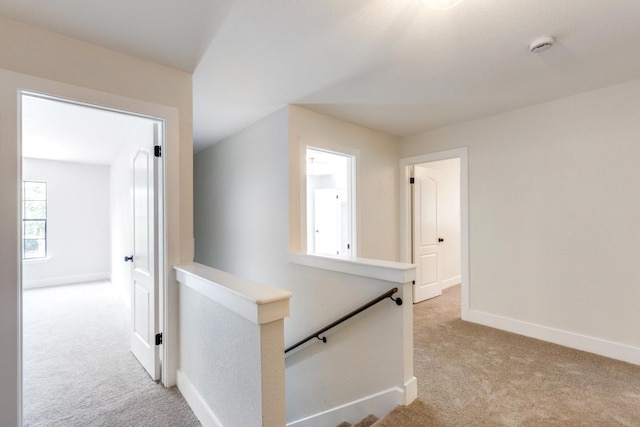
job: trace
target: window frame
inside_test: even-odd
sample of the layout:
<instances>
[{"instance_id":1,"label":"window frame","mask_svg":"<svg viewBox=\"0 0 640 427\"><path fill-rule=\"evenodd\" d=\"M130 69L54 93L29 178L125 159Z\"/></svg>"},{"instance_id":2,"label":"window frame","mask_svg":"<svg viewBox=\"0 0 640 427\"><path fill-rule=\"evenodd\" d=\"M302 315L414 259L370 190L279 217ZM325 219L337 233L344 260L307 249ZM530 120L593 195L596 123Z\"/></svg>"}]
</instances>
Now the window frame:
<instances>
[{"instance_id":1,"label":"window frame","mask_svg":"<svg viewBox=\"0 0 640 427\"><path fill-rule=\"evenodd\" d=\"M26 261L47 259L48 255L48 183L44 181L28 180L22 180L22 204L21 208L22 228L22 260ZM27 206L28 202L44 202L44 217L27 218ZM25 225L31 222L43 223L43 237L39 238L27 237ZM26 248L26 241L43 241L44 248L42 256L28 256ZM27 193L26 188L28 184L38 184L44 186L44 198L40 199L35 199L27 198Z\"/></svg>"},{"instance_id":2,"label":"window frame","mask_svg":"<svg viewBox=\"0 0 640 427\"><path fill-rule=\"evenodd\" d=\"M357 225L358 221L357 214L356 182L357 154L349 152L321 146L304 144L301 148L303 161L302 166L302 181L301 185L302 195L301 203L304 207L304 215L301 222L303 229L301 234L302 239L302 249L305 253L323 256L329 255L319 252L310 251L308 238L309 226L308 222L310 213L307 210L309 195L307 191L307 150L313 150L322 152L347 158L348 165L347 176L347 198L349 199L350 213L350 248L348 254L331 255L334 256L351 258L357 257L358 251L358 244Z\"/></svg>"}]
</instances>

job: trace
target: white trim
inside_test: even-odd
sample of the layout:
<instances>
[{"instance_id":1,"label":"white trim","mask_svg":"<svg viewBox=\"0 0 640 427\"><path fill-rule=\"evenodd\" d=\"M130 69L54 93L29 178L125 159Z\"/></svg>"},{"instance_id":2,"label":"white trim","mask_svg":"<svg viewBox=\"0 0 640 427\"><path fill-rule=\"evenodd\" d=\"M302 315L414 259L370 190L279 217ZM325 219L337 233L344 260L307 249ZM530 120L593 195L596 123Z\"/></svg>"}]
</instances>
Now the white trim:
<instances>
[{"instance_id":1,"label":"white trim","mask_svg":"<svg viewBox=\"0 0 640 427\"><path fill-rule=\"evenodd\" d=\"M51 256L46 256L48 257L38 258L22 259L23 266L25 264L42 264L50 262L52 258Z\"/></svg>"},{"instance_id":2,"label":"white trim","mask_svg":"<svg viewBox=\"0 0 640 427\"><path fill-rule=\"evenodd\" d=\"M358 233L362 213L358 208L357 189L359 181L358 176L358 166L361 150L350 147L346 147L324 140L320 143L308 142L304 140L300 135L294 135L295 147L298 151L298 163L292 166L291 173L295 174L297 171L297 177L290 176L290 180L295 179L298 184L298 194L289 196L299 197L298 208L299 221L298 226L298 247L292 247L290 241L290 250L295 251L307 251L307 200L306 149L309 148L347 156L352 158L351 168L352 214L352 235L353 239L351 248L353 256L357 256L360 245L360 237Z\"/></svg>"},{"instance_id":3,"label":"white trim","mask_svg":"<svg viewBox=\"0 0 640 427\"><path fill-rule=\"evenodd\" d=\"M387 414L397 406L403 404L403 400L405 393L402 389L395 387L357 400L298 420L287 423L287 427L323 427L337 425L344 421L354 423L365 417L370 413L380 418Z\"/></svg>"},{"instance_id":4,"label":"white trim","mask_svg":"<svg viewBox=\"0 0 640 427\"><path fill-rule=\"evenodd\" d=\"M262 284L246 279L197 263L190 263L174 267L176 271L176 279L181 283L193 289L206 297L249 320L257 324L263 324L284 318L289 316L289 300L292 295L291 292Z\"/></svg>"},{"instance_id":5,"label":"white trim","mask_svg":"<svg viewBox=\"0 0 640 427\"><path fill-rule=\"evenodd\" d=\"M185 400L187 402L198 419L204 427L224 427L215 414L185 374L180 370L178 369L176 377L177 386Z\"/></svg>"},{"instance_id":6,"label":"white trim","mask_svg":"<svg viewBox=\"0 0 640 427\"><path fill-rule=\"evenodd\" d=\"M417 379L414 375L409 381L405 382L404 389L405 389L404 406L408 405L418 398Z\"/></svg>"},{"instance_id":7,"label":"white trim","mask_svg":"<svg viewBox=\"0 0 640 427\"><path fill-rule=\"evenodd\" d=\"M348 201L350 208L351 223L350 226L351 232L349 238L351 247L350 250L353 257L357 256L358 240L357 228L358 224L357 217L357 170L357 159L356 154L347 153L342 151L318 147L311 145L306 145L303 147L304 153L304 178L301 187L304 187L304 200L300 200L306 206L308 205L307 182L308 177L306 168L307 160L306 154L307 150L314 150L348 158ZM305 224L304 228L305 246L300 249L310 253L308 247L307 234L309 230L308 218L306 208L305 211Z\"/></svg>"},{"instance_id":8,"label":"white trim","mask_svg":"<svg viewBox=\"0 0 640 427\"><path fill-rule=\"evenodd\" d=\"M163 197L164 223L164 259L162 279L158 290L163 294L165 307L164 318L160 319L163 335L162 356L162 384L167 388L175 385L179 359L178 348L179 341L178 330L178 286L173 280L171 265L178 263L180 259L180 221L167 221L168 217L179 218L177 166L170 171L167 162L175 166L179 159L179 114L177 108L124 96L25 75L25 80L17 90L16 114L21 121L21 99L23 95L36 96L53 99L63 102L87 106L101 110L114 111L126 114L158 120L164 123L163 135L164 141L162 158L164 191ZM18 292L22 292L22 266L20 263L19 271ZM18 128L17 154L21 154L21 134ZM18 397L22 406L22 383L19 382ZM19 179L21 182L21 156L18 160ZM17 332L22 337L22 319ZM18 377L22 378L22 367L18 366ZM18 359L22 360L22 348Z\"/></svg>"},{"instance_id":9,"label":"white trim","mask_svg":"<svg viewBox=\"0 0 640 427\"><path fill-rule=\"evenodd\" d=\"M294 253L289 253L288 258L289 262L310 267L376 279L403 284L415 280L415 265L406 263L370 259L353 257L343 257L314 254Z\"/></svg>"},{"instance_id":10,"label":"white trim","mask_svg":"<svg viewBox=\"0 0 640 427\"><path fill-rule=\"evenodd\" d=\"M181 151L179 107L161 104L155 100L164 98L168 104L176 105L176 96L155 96L146 89L130 96L124 95L125 89L120 86L120 94L106 91L116 89L118 79L95 79L91 82L85 79L86 86L79 85L80 81L66 83L27 73L2 69L1 74L8 79L2 85L6 95L13 91L16 96L6 96L2 106L8 125L3 128L6 132L0 153L10 166L0 175L9 180L2 184L8 188L4 193L16 192L7 200L8 208L6 218L15 219L3 231L2 249L11 253L0 262L5 269L7 288L0 293L8 310L7 321L2 328L4 354L15 354L3 361L3 381L3 386L7 389L6 397L0 405L1 419L8 420L8 424L20 424L22 417L22 355L22 285L23 275L21 259L20 237L21 223L18 205L11 206L19 201L20 183L22 179L21 156L21 93L26 92L35 92L60 99L74 100L127 112L137 112L149 117L165 118L167 127L167 171L166 206L169 214L167 218L168 242L167 265L179 264L182 258L192 258L191 253L181 243L191 236L183 236L180 219L180 155ZM178 349L177 284L171 280L164 292L169 294L172 309L165 320L165 328L162 347L171 349L164 361L163 384L168 387L175 385L175 378L178 362Z\"/></svg>"},{"instance_id":11,"label":"white trim","mask_svg":"<svg viewBox=\"0 0 640 427\"><path fill-rule=\"evenodd\" d=\"M455 158L460 158L460 185L461 245L461 316L462 320L468 320L467 315L470 306L469 247L469 194L468 147L453 149L404 158L399 160L400 187L399 191L400 207L400 239L401 261L407 262L411 260L411 221L409 173L409 166L424 163Z\"/></svg>"},{"instance_id":12,"label":"white trim","mask_svg":"<svg viewBox=\"0 0 640 427\"><path fill-rule=\"evenodd\" d=\"M103 272L99 273L54 277L48 277L43 279L25 280L23 283L23 290L47 287L73 284L106 280L110 280L110 272Z\"/></svg>"},{"instance_id":13,"label":"white trim","mask_svg":"<svg viewBox=\"0 0 640 427\"><path fill-rule=\"evenodd\" d=\"M483 325L533 338L575 349L634 364L640 365L640 348L601 339L541 325L492 314L476 310L468 310L466 320Z\"/></svg>"},{"instance_id":14,"label":"white trim","mask_svg":"<svg viewBox=\"0 0 640 427\"><path fill-rule=\"evenodd\" d=\"M458 275L442 281L441 282L441 289L443 290L461 283L461 275Z\"/></svg>"}]
</instances>

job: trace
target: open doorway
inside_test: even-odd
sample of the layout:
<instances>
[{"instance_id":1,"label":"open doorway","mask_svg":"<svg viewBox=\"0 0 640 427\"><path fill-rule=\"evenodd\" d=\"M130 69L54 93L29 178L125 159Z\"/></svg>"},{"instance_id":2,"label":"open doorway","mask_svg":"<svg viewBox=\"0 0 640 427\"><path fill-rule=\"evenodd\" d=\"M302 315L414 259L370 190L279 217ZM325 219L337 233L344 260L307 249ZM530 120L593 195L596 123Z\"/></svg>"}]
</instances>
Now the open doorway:
<instances>
[{"instance_id":1,"label":"open doorway","mask_svg":"<svg viewBox=\"0 0 640 427\"><path fill-rule=\"evenodd\" d=\"M126 309L128 323L131 322L125 348L134 348L134 342L143 340L147 348L134 353L154 381L160 378L159 346L156 345L156 334L160 332L162 321L160 309L164 281L164 167L161 155L164 125L162 120L25 92L21 93L22 180L26 183L22 193L22 292L31 292L30 289L64 288L59 318L74 312L70 320L78 325L92 325L91 321L101 315L104 323L113 322L114 327L120 321L97 311L86 311L86 302L69 305L68 302L89 289L78 287L90 282L94 292L89 292L93 298L99 293L109 294L105 303L96 307L115 307L117 301ZM56 346L65 346L64 351L73 357L95 358L95 351L103 351L109 346L87 348L87 343L70 339L55 342L56 328L48 330ZM46 310L34 303L32 307L28 303L42 298L23 298L23 321L35 319L34 325ZM25 353L39 346L31 345L29 331L34 328L23 327L23 361L32 355ZM56 304L55 297L46 301L48 309ZM64 372L70 365L61 365L58 372ZM143 278L135 278L136 271L142 272ZM127 263L125 257L132 257L133 263ZM26 391L30 387L25 383L23 389ZM25 395L25 413L28 409Z\"/></svg>"},{"instance_id":2,"label":"open doorway","mask_svg":"<svg viewBox=\"0 0 640 427\"><path fill-rule=\"evenodd\" d=\"M461 303L461 318L465 319L469 304L468 257L468 189L467 148L462 148L401 159L400 164L402 190L400 194L401 204L401 261L416 263L417 278L414 287L414 302L441 295L442 290L460 283Z\"/></svg>"},{"instance_id":3,"label":"open doorway","mask_svg":"<svg viewBox=\"0 0 640 427\"><path fill-rule=\"evenodd\" d=\"M460 158L449 159L411 165L412 256L412 261L416 266L416 279L413 288L413 302L417 303L441 295L444 289L460 284L461 278L460 253Z\"/></svg>"}]
</instances>

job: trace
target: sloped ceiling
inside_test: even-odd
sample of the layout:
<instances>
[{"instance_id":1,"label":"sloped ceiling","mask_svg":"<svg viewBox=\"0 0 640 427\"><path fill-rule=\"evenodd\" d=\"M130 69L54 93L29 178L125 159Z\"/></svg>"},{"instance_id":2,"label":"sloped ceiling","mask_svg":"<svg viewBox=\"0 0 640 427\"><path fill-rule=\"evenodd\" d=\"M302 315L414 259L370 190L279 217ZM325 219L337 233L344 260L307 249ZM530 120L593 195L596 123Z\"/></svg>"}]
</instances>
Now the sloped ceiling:
<instances>
[{"instance_id":1,"label":"sloped ceiling","mask_svg":"<svg viewBox=\"0 0 640 427\"><path fill-rule=\"evenodd\" d=\"M445 12L426 9L420 0L225 0L137 1L59 0L50 3L34 0L0 0L1 15L193 73L194 101L194 143L196 151L211 144L288 104L297 104L397 136L402 136L602 87L640 77L640 50L636 45L640 38L640 0L465 0L458 6ZM552 35L558 40L552 49L535 55L527 51L530 40L543 35Z\"/></svg>"},{"instance_id":2,"label":"sloped ceiling","mask_svg":"<svg viewBox=\"0 0 640 427\"><path fill-rule=\"evenodd\" d=\"M24 95L21 100L22 114L22 157L105 165L111 165L115 160L132 142L149 140L153 137L152 120L145 118L34 96Z\"/></svg>"}]
</instances>

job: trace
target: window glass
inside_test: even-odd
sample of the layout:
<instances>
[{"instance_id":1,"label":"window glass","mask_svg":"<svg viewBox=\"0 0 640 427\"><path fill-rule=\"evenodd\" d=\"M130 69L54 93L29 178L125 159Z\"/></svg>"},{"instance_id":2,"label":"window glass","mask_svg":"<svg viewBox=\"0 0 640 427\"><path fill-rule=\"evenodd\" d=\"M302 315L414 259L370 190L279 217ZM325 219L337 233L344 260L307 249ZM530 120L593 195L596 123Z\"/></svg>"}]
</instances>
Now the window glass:
<instances>
[{"instance_id":1,"label":"window glass","mask_svg":"<svg viewBox=\"0 0 640 427\"><path fill-rule=\"evenodd\" d=\"M23 207L22 211L23 221L23 259L28 259L45 258L47 255L47 184L43 182L23 181Z\"/></svg>"}]
</instances>

